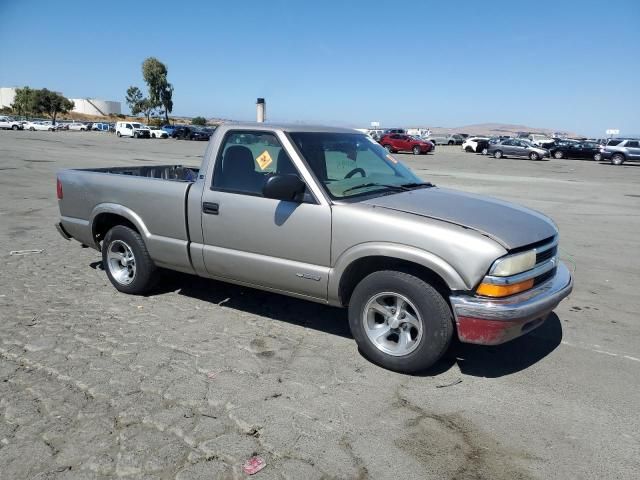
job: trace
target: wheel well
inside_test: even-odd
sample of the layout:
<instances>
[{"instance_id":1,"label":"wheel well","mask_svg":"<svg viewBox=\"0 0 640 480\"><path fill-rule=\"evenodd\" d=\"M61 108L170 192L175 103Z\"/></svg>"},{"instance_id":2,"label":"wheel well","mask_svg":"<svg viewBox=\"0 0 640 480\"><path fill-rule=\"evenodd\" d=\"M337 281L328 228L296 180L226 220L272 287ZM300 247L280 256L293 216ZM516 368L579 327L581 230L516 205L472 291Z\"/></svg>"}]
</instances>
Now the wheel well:
<instances>
[{"instance_id":1,"label":"wheel well","mask_svg":"<svg viewBox=\"0 0 640 480\"><path fill-rule=\"evenodd\" d=\"M131 221L124 217L117 214L109 213L104 213L98 215L94 220L92 229L93 237L97 243L102 241L109 230L115 226L120 225L126 226L139 233L140 233L138 229Z\"/></svg>"},{"instance_id":2,"label":"wheel well","mask_svg":"<svg viewBox=\"0 0 640 480\"><path fill-rule=\"evenodd\" d=\"M342 275L339 286L339 295L340 301L344 306L348 305L352 294L355 288L360 281L373 272L385 270L394 270L412 274L428 283L432 286L448 301L449 295L451 291L446 283L439 275L425 266L408 261L391 257L381 256L369 256L358 259L349 265Z\"/></svg>"}]
</instances>

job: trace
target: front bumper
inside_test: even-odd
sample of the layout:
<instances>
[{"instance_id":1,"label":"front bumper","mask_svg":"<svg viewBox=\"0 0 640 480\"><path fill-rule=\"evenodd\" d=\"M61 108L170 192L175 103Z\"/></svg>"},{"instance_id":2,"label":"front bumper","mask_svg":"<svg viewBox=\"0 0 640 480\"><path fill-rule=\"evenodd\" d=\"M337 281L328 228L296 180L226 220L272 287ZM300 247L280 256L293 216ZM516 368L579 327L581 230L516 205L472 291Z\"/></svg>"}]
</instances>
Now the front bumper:
<instances>
[{"instance_id":1,"label":"front bumper","mask_svg":"<svg viewBox=\"0 0 640 480\"><path fill-rule=\"evenodd\" d=\"M497 345L518 337L541 325L546 319L549 313L566 297L571 293L573 286L573 280L568 269L563 263L559 262L555 276L543 283L525 292L501 299L490 298L467 295L452 295L450 299L457 326L458 336L461 342L488 345Z\"/></svg>"}]
</instances>

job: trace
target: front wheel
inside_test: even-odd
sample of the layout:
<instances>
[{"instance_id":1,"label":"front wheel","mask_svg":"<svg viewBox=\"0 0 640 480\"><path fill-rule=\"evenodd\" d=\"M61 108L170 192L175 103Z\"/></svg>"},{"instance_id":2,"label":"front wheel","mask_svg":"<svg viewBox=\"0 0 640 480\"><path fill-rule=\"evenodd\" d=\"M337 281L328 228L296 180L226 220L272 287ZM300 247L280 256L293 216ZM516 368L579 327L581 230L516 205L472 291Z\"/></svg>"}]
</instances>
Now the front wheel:
<instances>
[{"instance_id":1,"label":"front wheel","mask_svg":"<svg viewBox=\"0 0 640 480\"><path fill-rule=\"evenodd\" d=\"M453 145L456 143L454 141L450 141L449 140L448 145Z\"/></svg>"},{"instance_id":2,"label":"front wheel","mask_svg":"<svg viewBox=\"0 0 640 480\"><path fill-rule=\"evenodd\" d=\"M412 150L413 154L415 155L419 155L421 152L421 150L419 146L414 146Z\"/></svg>"},{"instance_id":3,"label":"front wheel","mask_svg":"<svg viewBox=\"0 0 640 480\"><path fill-rule=\"evenodd\" d=\"M488 153L488 148L484 147L486 148L483 148L481 152L483 156L484 155L487 155Z\"/></svg>"},{"instance_id":4,"label":"front wheel","mask_svg":"<svg viewBox=\"0 0 640 480\"><path fill-rule=\"evenodd\" d=\"M597 153L595 154L594 155L593 160L599 162L602 160L602 155L601 153Z\"/></svg>"},{"instance_id":5,"label":"front wheel","mask_svg":"<svg viewBox=\"0 0 640 480\"><path fill-rule=\"evenodd\" d=\"M115 288L124 293L138 295L146 293L154 286L157 280L157 269L150 256L142 238L137 232L128 227L118 224L107 233L102 244L102 251L103 265L109 279Z\"/></svg>"},{"instance_id":6,"label":"front wheel","mask_svg":"<svg viewBox=\"0 0 640 480\"><path fill-rule=\"evenodd\" d=\"M385 145L384 147L389 153L393 153L393 150L391 145Z\"/></svg>"},{"instance_id":7,"label":"front wheel","mask_svg":"<svg viewBox=\"0 0 640 480\"><path fill-rule=\"evenodd\" d=\"M561 151L558 151L554 152L554 158L558 159L562 159L563 157L563 152Z\"/></svg>"},{"instance_id":8,"label":"front wheel","mask_svg":"<svg viewBox=\"0 0 640 480\"><path fill-rule=\"evenodd\" d=\"M539 154L535 152L531 152L529 156L530 160L536 161L540 159L540 155Z\"/></svg>"},{"instance_id":9,"label":"front wheel","mask_svg":"<svg viewBox=\"0 0 640 480\"><path fill-rule=\"evenodd\" d=\"M498 150L497 149L494 153L494 158L499 159L503 157L503 155L502 151Z\"/></svg>"},{"instance_id":10,"label":"front wheel","mask_svg":"<svg viewBox=\"0 0 640 480\"><path fill-rule=\"evenodd\" d=\"M17 125L13 125L12 128L12 130L18 130L18 126Z\"/></svg>"},{"instance_id":11,"label":"front wheel","mask_svg":"<svg viewBox=\"0 0 640 480\"><path fill-rule=\"evenodd\" d=\"M452 314L448 304L441 294L429 284L417 277L408 273L397 271L378 271L367 276L356 286L349 304L349 321L351 331L362 353L369 359L385 368L399 372L412 373L426 370L441 358L449 346L453 333L453 323Z\"/></svg>"},{"instance_id":12,"label":"front wheel","mask_svg":"<svg viewBox=\"0 0 640 480\"><path fill-rule=\"evenodd\" d=\"M116 133L117 137L121 137L121 133L119 131L117 132Z\"/></svg>"}]
</instances>

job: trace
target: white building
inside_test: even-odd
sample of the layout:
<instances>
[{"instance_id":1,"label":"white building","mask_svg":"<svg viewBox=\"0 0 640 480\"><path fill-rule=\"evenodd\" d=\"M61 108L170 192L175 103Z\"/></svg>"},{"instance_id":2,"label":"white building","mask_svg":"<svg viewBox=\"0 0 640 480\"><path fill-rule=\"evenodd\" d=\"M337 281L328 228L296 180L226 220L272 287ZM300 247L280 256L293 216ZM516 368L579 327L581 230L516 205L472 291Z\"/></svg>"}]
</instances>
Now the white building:
<instances>
[{"instance_id":1,"label":"white building","mask_svg":"<svg viewBox=\"0 0 640 480\"><path fill-rule=\"evenodd\" d=\"M73 112L91 115L100 115L107 116L111 114L121 114L121 102L103 100L92 98L73 98L74 106Z\"/></svg>"},{"instance_id":2,"label":"white building","mask_svg":"<svg viewBox=\"0 0 640 480\"><path fill-rule=\"evenodd\" d=\"M14 102L15 94L16 89L9 87L0 87L0 108L4 108L11 107L12 103Z\"/></svg>"},{"instance_id":3,"label":"white building","mask_svg":"<svg viewBox=\"0 0 640 480\"><path fill-rule=\"evenodd\" d=\"M71 99L74 103L74 107L73 112L91 115L102 115L107 116L111 114L121 114L121 102L103 100L91 98L78 98L76 99ZM0 87L0 108L10 107L14 101L15 98L16 88L12 87Z\"/></svg>"}]
</instances>

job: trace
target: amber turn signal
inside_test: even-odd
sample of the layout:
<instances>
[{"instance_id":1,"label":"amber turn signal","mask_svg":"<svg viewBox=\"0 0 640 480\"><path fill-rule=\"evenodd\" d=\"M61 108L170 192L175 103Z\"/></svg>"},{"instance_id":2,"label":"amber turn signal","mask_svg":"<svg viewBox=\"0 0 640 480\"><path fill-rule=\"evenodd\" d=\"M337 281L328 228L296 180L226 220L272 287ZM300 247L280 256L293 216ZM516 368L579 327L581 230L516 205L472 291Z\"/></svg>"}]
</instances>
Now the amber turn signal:
<instances>
[{"instance_id":1,"label":"amber turn signal","mask_svg":"<svg viewBox=\"0 0 640 480\"><path fill-rule=\"evenodd\" d=\"M515 294L532 288L534 284L534 278L520 282L507 285L498 285L486 283L481 283L476 292L479 295L490 297L503 297Z\"/></svg>"}]
</instances>

